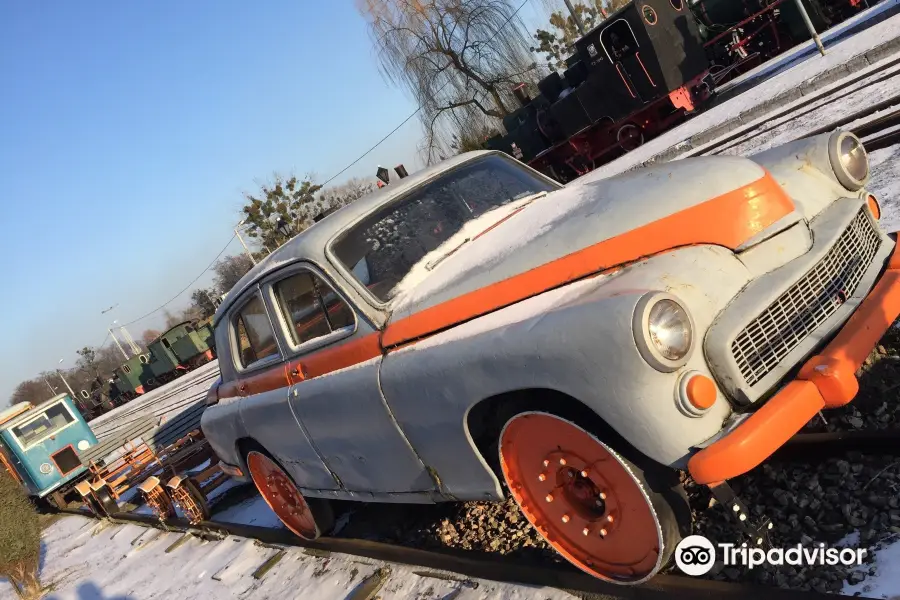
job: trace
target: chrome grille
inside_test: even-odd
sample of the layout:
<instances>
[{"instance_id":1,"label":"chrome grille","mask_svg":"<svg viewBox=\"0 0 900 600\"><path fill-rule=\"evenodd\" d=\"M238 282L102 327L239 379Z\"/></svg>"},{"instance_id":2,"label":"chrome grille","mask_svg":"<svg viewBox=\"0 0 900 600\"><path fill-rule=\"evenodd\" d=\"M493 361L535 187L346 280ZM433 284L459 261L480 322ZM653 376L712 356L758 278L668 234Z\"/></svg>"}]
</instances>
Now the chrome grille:
<instances>
[{"instance_id":1,"label":"chrome grille","mask_svg":"<svg viewBox=\"0 0 900 600\"><path fill-rule=\"evenodd\" d=\"M880 236L862 209L824 258L739 333L732 344L732 352L739 370L748 385L752 386L764 377L841 306L854 293L880 245Z\"/></svg>"}]
</instances>

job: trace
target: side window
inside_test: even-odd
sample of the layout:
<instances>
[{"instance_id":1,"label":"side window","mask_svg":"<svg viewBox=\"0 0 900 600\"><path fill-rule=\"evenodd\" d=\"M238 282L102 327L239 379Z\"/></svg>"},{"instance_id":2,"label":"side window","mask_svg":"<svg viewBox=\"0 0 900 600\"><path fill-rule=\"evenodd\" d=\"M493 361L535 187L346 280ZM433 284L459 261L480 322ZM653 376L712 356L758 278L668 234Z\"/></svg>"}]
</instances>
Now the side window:
<instances>
[{"instance_id":1,"label":"side window","mask_svg":"<svg viewBox=\"0 0 900 600\"><path fill-rule=\"evenodd\" d=\"M242 307L235 318L234 326L238 348L238 356L241 366L245 368L261 360L278 355L278 349L273 330L270 323L262 300L257 293Z\"/></svg>"},{"instance_id":2,"label":"side window","mask_svg":"<svg viewBox=\"0 0 900 600\"><path fill-rule=\"evenodd\" d=\"M329 334L337 330L353 325L354 317L351 309L333 289L317 276L308 272L300 272L276 283L273 287L279 308L288 324L293 344L298 345Z\"/></svg>"}]
</instances>

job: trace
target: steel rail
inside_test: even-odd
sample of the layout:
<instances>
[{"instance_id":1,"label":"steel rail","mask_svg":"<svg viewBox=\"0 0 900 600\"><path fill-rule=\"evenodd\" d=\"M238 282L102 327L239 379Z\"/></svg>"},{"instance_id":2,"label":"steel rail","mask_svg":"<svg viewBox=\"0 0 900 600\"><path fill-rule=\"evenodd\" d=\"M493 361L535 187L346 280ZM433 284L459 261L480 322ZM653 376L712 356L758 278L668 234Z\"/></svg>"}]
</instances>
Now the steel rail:
<instances>
[{"instance_id":1,"label":"steel rail","mask_svg":"<svg viewBox=\"0 0 900 600\"><path fill-rule=\"evenodd\" d=\"M800 433L795 435L772 455L771 460L783 460L792 461L813 458L819 460L823 458L840 456L853 451L870 454L900 455L900 428L888 428L876 430L871 429L816 433Z\"/></svg>"},{"instance_id":2,"label":"steel rail","mask_svg":"<svg viewBox=\"0 0 900 600\"><path fill-rule=\"evenodd\" d=\"M829 86L810 94L802 101L761 117L718 138L679 155L678 159L719 153L729 148L765 133L785 124L769 125L772 121L791 116L797 117L806 115L820 108L819 106L810 108L811 105L824 100L834 101L862 91L871 86L895 77L900 77L900 70L895 69L900 63L900 56L886 62L876 70L854 75L843 80L844 88L833 89ZM875 78L856 89L846 89L850 86L871 77Z\"/></svg>"},{"instance_id":3,"label":"steel rail","mask_svg":"<svg viewBox=\"0 0 900 600\"><path fill-rule=\"evenodd\" d=\"M203 538L233 536L255 539L264 544L305 548L309 554L323 556L336 553L439 571L447 571L468 577L524 585L562 589L584 598L595 598L633 600L720 599L742 600L764 597L768 600L819 600L844 597L839 595L694 578L681 575L659 574L648 582L637 586L620 586L600 580L564 563L552 564L531 563L490 553L449 549L429 550L368 540L333 537L324 537L314 541L305 541L293 535L288 530L210 521L193 526L184 519L175 519L162 523L153 516L121 513L107 519L112 523L134 524L193 535ZM89 513L79 510L60 510L61 513L95 517Z\"/></svg>"}]
</instances>

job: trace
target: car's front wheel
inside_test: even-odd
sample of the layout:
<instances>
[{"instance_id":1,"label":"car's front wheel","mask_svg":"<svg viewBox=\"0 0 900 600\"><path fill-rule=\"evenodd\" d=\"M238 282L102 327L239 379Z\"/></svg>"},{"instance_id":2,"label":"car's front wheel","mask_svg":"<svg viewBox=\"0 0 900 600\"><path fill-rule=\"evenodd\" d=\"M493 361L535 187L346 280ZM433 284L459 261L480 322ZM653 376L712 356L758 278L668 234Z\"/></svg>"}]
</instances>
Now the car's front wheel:
<instances>
[{"instance_id":1,"label":"car's front wheel","mask_svg":"<svg viewBox=\"0 0 900 600\"><path fill-rule=\"evenodd\" d=\"M512 417L505 425L499 439L501 469L510 492L529 521L552 547L578 568L601 579L620 584L636 584L647 580L665 566L681 538L686 505L679 506L684 495L671 494L673 488L662 490L650 471L661 466L648 465L642 469L579 426L558 416L543 412L525 412Z\"/></svg>"}]
</instances>

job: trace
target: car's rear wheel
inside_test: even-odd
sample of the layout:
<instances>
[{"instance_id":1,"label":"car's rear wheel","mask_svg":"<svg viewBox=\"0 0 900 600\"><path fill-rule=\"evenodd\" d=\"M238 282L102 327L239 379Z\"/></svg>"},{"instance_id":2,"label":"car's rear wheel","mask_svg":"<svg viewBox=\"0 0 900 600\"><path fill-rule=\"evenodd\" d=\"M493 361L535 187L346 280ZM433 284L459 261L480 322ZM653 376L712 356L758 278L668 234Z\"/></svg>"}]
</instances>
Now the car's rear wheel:
<instances>
[{"instance_id":1,"label":"car's rear wheel","mask_svg":"<svg viewBox=\"0 0 900 600\"><path fill-rule=\"evenodd\" d=\"M251 477L256 487L266 502L286 527L299 537L306 540L313 540L329 530L333 521L333 514L327 501L315 499L306 499L291 478L275 460L260 450L250 450L246 456L246 462Z\"/></svg>"},{"instance_id":2,"label":"car's rear wheel","mask_svg":"<svg viewBox=\"0 0 900 600\"><path fill-rule=\"evenodd\" d=\"M601 579L620 584L636 584L648 580L667 563L681 537L678 517L685 514L673 501L657 491L648 479L653 466L642 469L618 453L581 427L560 417L545 412L526 412L512 417L501 432L499 443L501 469L511 493L526 517L548 543L575 566Z\"/></svg>"}]
</instances>

